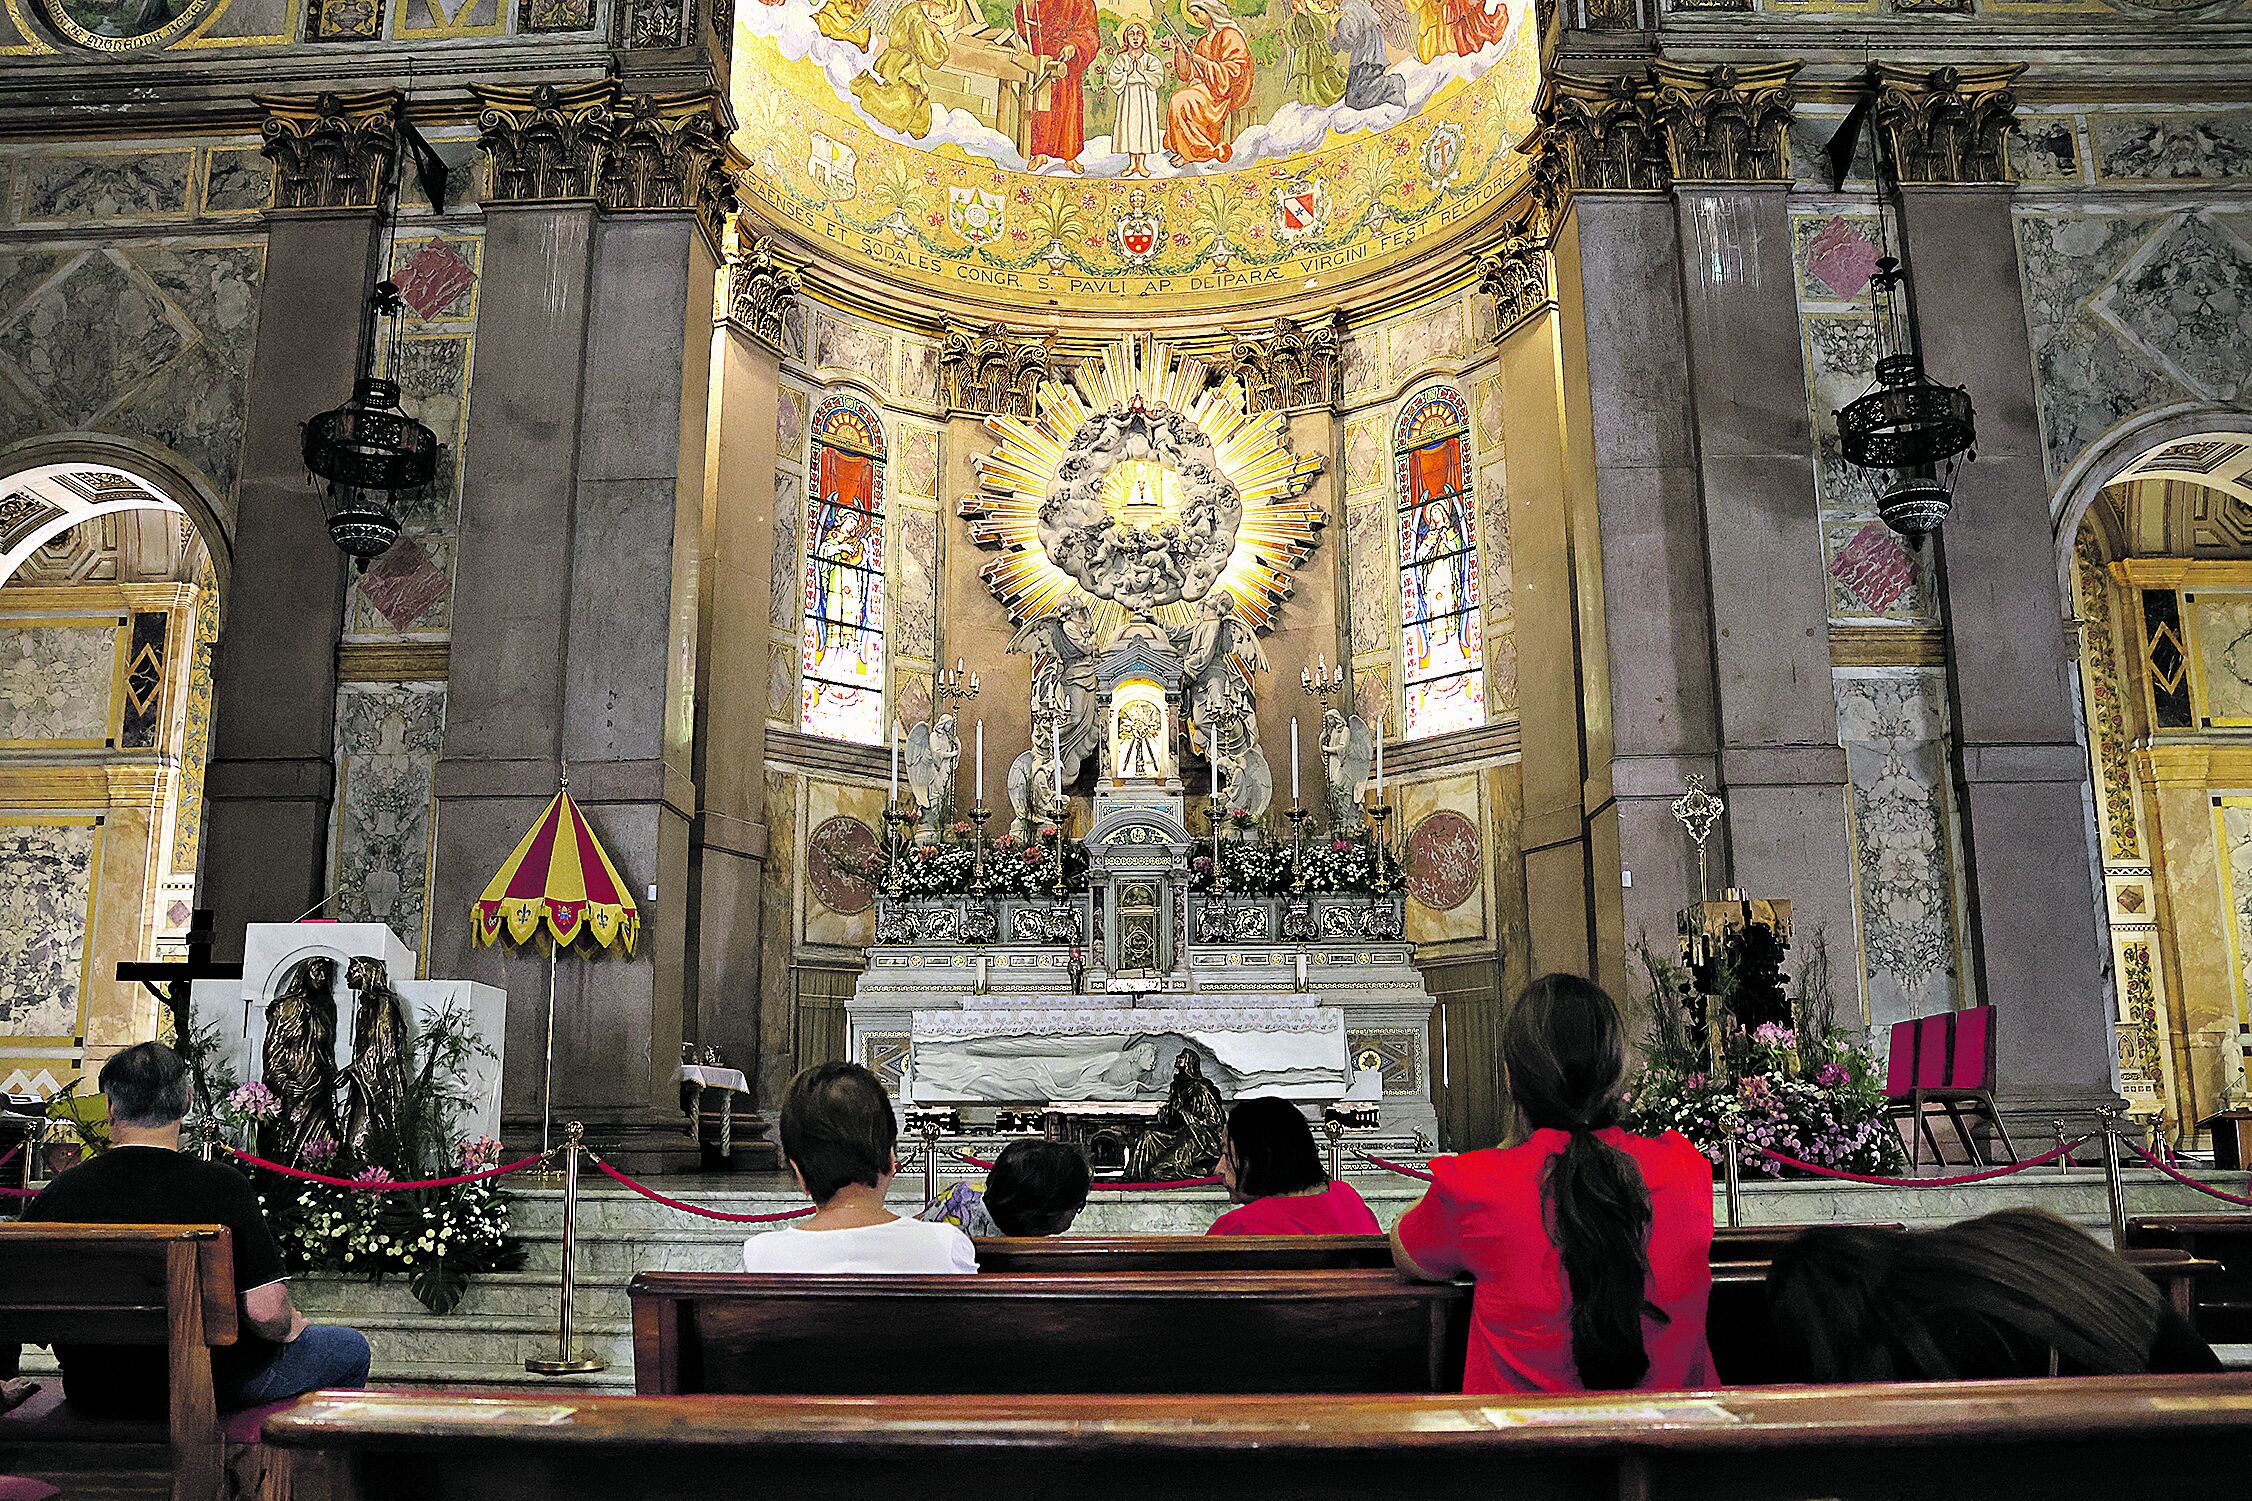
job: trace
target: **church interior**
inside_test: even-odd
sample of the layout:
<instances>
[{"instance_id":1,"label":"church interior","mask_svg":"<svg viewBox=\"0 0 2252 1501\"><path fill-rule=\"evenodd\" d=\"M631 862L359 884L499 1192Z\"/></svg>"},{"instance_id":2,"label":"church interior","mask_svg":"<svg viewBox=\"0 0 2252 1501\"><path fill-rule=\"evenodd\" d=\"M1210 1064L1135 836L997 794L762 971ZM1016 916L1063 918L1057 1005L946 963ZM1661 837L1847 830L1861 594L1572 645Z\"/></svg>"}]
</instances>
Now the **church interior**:
<instances>
[{"instance_id":1,"label":"church interior","mask_svg":"<svg viewBox=\"0 0 2252 1501\"><path fill-rule=\"evenodd\" d=\"M1550 1495L2110 1495L2155 1473L2233 1488L2252 1429L2252 13L2249 0L0 0L0 1497L696 1497L733 1484L851 1495L909 1465L934 1494L1449 1494L1516 1480ZM1826 1367L1796 1303L1843 1226L1885 1237L1816 1302L1839 1320L1951 1234L2018 1214L2075 1231L2007 1263L2058 1300L2131 1305L2161 1333L2124 1362L2040 1324L2026 1371L1908 1348ZM1567 1319L1559 1383L1510 1362L1490 1227L1441 1252L1477 1173L1547 1140L1530 1241ZM228 1374L269 1325L243 1269L270 1253L296 1324L365 1332L357 1388L254 1407ZM63 1213L71 1183L156 1144L251 1185L252 1218ZM759 1260L895 1221L976 1250L962 1283ZM1586 1199L1558 1189L1584 1148L1632 1187L1620 1241L1650 1284L1604 1333ZM74 1418L63 1375L98 1341L163 1349L157 1421ZM1690 1193L1698 1363L1669 1377L1674 1192ZM1059 1235L1006 1180L1037 1160L1078 1183ZM1557 1111L1537 1064L1593 1048L1588 1106ZM188 1102L155 1139L139 1117L146 1068ZM1269 1126L1315 1183L1265 1194ZM845 1120L881 1166L828 1186ZM1680 1142L1693 1193L1633 1143Z\"/></svg>"}]
</instances>

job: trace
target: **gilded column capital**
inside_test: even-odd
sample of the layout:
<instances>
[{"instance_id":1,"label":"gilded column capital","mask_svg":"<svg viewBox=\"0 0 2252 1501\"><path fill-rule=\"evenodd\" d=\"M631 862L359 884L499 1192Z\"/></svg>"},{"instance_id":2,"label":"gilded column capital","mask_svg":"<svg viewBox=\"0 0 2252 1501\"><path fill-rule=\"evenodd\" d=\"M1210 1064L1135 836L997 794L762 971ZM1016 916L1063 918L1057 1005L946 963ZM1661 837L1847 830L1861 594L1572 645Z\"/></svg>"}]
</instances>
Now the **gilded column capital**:
<instances>
[{"instance_id":1,"label":"gilded column capital","mask_svg":"<svg viewBox=\"0 0 2252 1501\"><path fill-rule=\"evenodd\" d=\"M1286 316L1277 318L1264 336L1254 338L1235 332L1224 355L1210 367L1219 379L1234 377L1243 387L1246 413L1333 407L1339 399L1344 321L1342 314L1336 314L1311 328Z\"/></svg>"},{"instance_id":2,"label":"gilded column capital","mask_svg":"<svg viewBox=\"0 0 2252 1501\"><path fill-rule=\"evenodd\" d=\"M1545 314L1555 306L1548 228L1545 213L1535 204L1506 227L1499 241L1477 255L1480 269L1479 290L1494 298L1493 340L1497 343L1521 326Z\"/></svg>"},{"instance_id":3,"label":"gilded column capital","mask_svg":"<svg viewBox=\"0 0 2252 1501\"><path fill-rule=\"evenodd\" d=\"M738 330L781 355L797 353L802 337L797 301L801 286L797 270L776 257L772 239L758 235L729 261L729 289L726 320Z\"/></svg>"},{"instance_id":4,"label":"gilded column capital","mask_svg":"<svg viewBox=\"0 0 2252 1501\"><path fill-rule=\"evenodd\" d=\"M1736 182L1789 183L1790 173L1786 133L1795 102L1793 79L1803 65L1795 60L1770 64L1692 66L1661 60L1651 66L1655 110L1663 127L1670 174L1675 182Z\"/></svg>"},{"instance_id":5,"label":"gilded column capital","mask_svg":"<svg viewBox=\"0 0 2252 1501\"><path fill-rule=\"evenodd\" d=\"M485 170L483 201L487 204L593 200L605 153L615 128L616 84L606 81L563 86L541 84L535 87L471 86L481 108L478 119Z\"/></svg>"},{"instance_id":6,"label":"gilded column capital","mask_svg":"<svg viewBox=\"0 0 2252 1501\"><path fill-rule=\"evenodd\" d=\"M1924 69L1879 62L1872 67L1876 121L1900 182L1911 184L2008 184L2015 180L2007 155L2008 134L2016 127L2014 83L2025 65Z\"/></svg>"},{"instance_id":7,"label":"gilded column capital","mask_svg":"<svg viewBox=\"0 0 2252 1501\"><path fill-rule=\"evenodd\" d=\"M1654 90L1647 80L1630 75L1586 76L1555 72L1544 78L1533 108L1536 127L1516 149L1531 157L1536 188L1553 213L1574 195L1584 192L1662 192L1668 185L1668 161L1664 132L1656 110Z\"/></svg>"},{"instance_id":8,"label":"gilded column capital","mask_svg":"<svg viewBox=\"0 0 2252 1501\"><path fill-rule=\"evenodd\" d=\"M382 201L397 151L404 96L397 89L343 93L328 92L313 96L260 96L254 101L267 113L261 127L262 153L273 163L273 207L279 209L373 209Z\"/></svg>"},{"instance_id":9,"label":"gilded column capital","mask_svg":"<svg viewBox=\"0 0 2252 1501\"><path fill-rule=\"evenodd\" d=\"M724 139L713 96L704 92L673 94L635 94L625 95L598 179L598 198L606 210L620 212L693 210L716 246L720 241L725 219L735 206L733 181L724 168Z\"/></svg>"},{"instance_id":10,"label":"gilded column capital","mask_svg":"<svg viewBox=\"0 0 2252 1501\"><path fill-rule=\"evenodd\" d=\"M1030 418L1036 415L1036 394L1043 379L1067 379L1071 364L1057 355L1052 334L1036 338L1022 336L1003 324L992 323L981 330L959 325L948 328L938 353L942 402L950 414L1005 415Z\"/></svg>"}]
</instances>

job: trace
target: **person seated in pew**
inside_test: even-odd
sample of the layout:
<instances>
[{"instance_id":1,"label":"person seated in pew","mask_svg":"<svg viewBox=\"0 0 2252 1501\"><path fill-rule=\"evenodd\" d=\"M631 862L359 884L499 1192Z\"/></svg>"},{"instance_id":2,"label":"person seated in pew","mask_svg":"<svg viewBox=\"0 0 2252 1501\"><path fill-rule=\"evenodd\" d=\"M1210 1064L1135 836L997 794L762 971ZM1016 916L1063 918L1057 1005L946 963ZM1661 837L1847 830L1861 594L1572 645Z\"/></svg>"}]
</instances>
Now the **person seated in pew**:
<instances>
[{"instance_id":1,"label":"person seated in pew","mask_svg":"<svg viewBox=\"0 0 2252 1501\"><path fill-rule=\"evenodd\" d=\"M1380 1234L1382 1228L1356 1190L1341 1180L1332 1180L1324 1170L1310 1127L1297 1106L1281 1098L1263 1097L1240 1100L1228 1114L1218 1172L1237 1207L1220 1216L1206 1232L1210 1235L1283 1235Z\"/></svg>"},{"instance_id":2,"label":"person seated in pew","mask_svg":"<svg viewBox=\"0 0 2252 1501\"><path fill-rule=\"evenodd\" d=\"M2018 1207L1932 1230L1830 1226L1806 1229L1777 1253L1767 1282L1777 1361L1785 1379L1820 1383L2220 1371L2215 1354L2149 1278L2074 1225L2047 1211Z\"/></svg>"},{"instance_id":3,"label":"person seated in pew","mask_svg":"<svg viewBox=\"0 0 2252 1501\"><path fill-rule=\"evenodd\" d=\"M1712 1166L1683 1135L1635 1136L1618 1127L1627 1057L1619 1008L1603 989L1575 975L1552 974L1532 982L1508 1015L1501 1037L1506 1086L1532 1133L1519 1145L1433 1159L1433 1185L1392 1230L1394 1262L1408 1277L1436 1281L1468 1273L1476 1281L1464 1389L1469 1393L1700 1388L1715 1383L1706 1332L1714 1219Z\"/></svg>"},{"instance_id":4,"label":"person seated in pew","mask_svg":"<svg viewBox=\"0 0 2252 1501\"><path fill-rule=\"evenodd\" d=\"M250 1183L232 1168L186 1155L179 1150L181 1128L191 1100L189 1067L171 1048L150 1041L121 1051L104 1064L97 1079L108 1105L110 1149L59 1175L27 1206L26 1220L65 1223L156 1224L222 1224L231 1231L233 1270L243 1328L236 1344L211 1349L214 1383L221 1407L240 1409L318 1390L365 1387L372 1362L367 1337L350 1327L309 1324L291 1303L281 1253ZM57 1346L66 1400L75 1407L107 1416L159 1417L167 1410L167 1351L163 1348L69 1344Z\"/></svg>"},{"instance_id":5,"label":"person seated in pew","mask_svg":"<svg viewBox=\"0 0 2252 1501\"><path fill-rule=\"evenodd\" d=\"M997 1157L984 1184L969 1182L957 1184L923 1211L921 1220L954 1225L971 1237L1050 1237L1068 1232L1086 1203L1092 1179L1084 1153L1070 1143L1030 1139L1011 1142Z\"/></svg>"},{"instance_id":6,"label":"person seated in pew","mask_svg":"<svg viewBox=\"0 0 2252 1501\"><path fill-rule=\"evenodd\" d=\"M881 1084L869 1070L851 1063L829 1062L803 1069L787 1087L780 1111L779 1136L784 1165L817 1207L810 1217L746 1239L742 1261L746 1272L916 1274L976 1273L975 1249L960 1227L894 1215L885 1208L886 1191L898 1170L896 1117Z\"/></svg>"}]
</instances>

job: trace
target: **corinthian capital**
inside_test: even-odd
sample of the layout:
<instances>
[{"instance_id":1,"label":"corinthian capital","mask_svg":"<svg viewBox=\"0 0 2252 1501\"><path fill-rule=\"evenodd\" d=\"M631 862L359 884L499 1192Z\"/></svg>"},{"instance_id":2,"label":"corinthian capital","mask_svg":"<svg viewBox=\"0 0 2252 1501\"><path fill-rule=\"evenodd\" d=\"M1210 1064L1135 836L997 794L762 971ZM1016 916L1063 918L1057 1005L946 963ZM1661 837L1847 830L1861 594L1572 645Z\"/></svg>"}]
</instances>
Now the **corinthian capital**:
<instances>
[{"instance_id":1,"label":"corinthian capital","mask_svg":"<svg viewBox=\"0 0 2252 1501\"><path fill-rule=\"evenodd\" d=\"M1279 317L1263 337L1232 336L1227 352L1211 367L1219 377L1235 376L1243 385L1246 412L1281 411L1334 405L1339 395L1343 319L1341 314L1310 328L1287 317Z\"/></svg>"},{"instance_id":2,"label":"corinthian capital","mask_svg":"<svg viewBox=\"0 0 2252 1501\"><path fill-rule=\"evenodd\" d=\"M1052 335L1035 338L1018 334L998 322L979 329L950 327L941 344L939 362L942 401L950 413L1034 417L1037 392L1044 379L1068 379L1068 364L1055 353Z\"/></svg>"},{"instance_id":3,"label":"corinthian capital","mask_svg":"<svg viewBox=\"0 0 2252 1501\"><path fill-rule=\"evenodd\" d=\"M796 301L801 286L797 272L776 257L771 239L760 235L739 251L729 264L728 322L779 354L795 353L800 338Z\"/></svg>"},{"instance_id":4,"label":"corinthian capital","mask_svg":"<svg viewBox=\"0 0 2252 1501\"><path fill-rule=\"evenodd\" d=\"M695 210L717 245L726 214L734 208L733 182L724 169L724 139L712 96L699 92L680 94L639 94L626 96L599 180L599 196L604 208L614 211Z\"/></svg>"},{"instance_id":5,"label":"corinthian capital","mask_svg":"<svg viewBox=\"0 0 2252 1501\"><path fill-rule=\"evenodd\" d=\"M255 100L267 113L261 128L263 153L273 164L273 207L281 209L374 208L382 199L397 149L397 134L403 108L403 95L394 89L346 93L324 93L310 99L300 96L262 96Z\"/></svg>"},{"instance_id":6,"label":"corinthian capital","mask_svg":"<svg viewBox=\"0 0 2252 1501\"><path fill-rule=\"evenodd\" d=\"M486 203L530 203L593 199L603 159L615 125L616 84L603 81L569 86L505 87L471 87L481 106L478 125L485 166L484 199Z\"/></svg>"},{"instance_id":7,"label":"corinthian capital","mask_svg":"<svg viewBox=\"0 0 2252 1501\"><path fill-rule=\"evenodd\" d=\"M1655 107L1663 127L1671 175L1675 181L1789 182L1790 174L1785 135L1794 104L1792 81L1802 64L1795 61L1740 67L1724 64L1703 68L1660 60L1652 65L1651 76L1655 91Z\"/></svg>"},{"instance_id":8,"label":"corinthian capital","mask_svg":"<svg viewBox=\"0 0 2252 1501\"><path fill-rule=\"evenodd\" d=\"M1557 72L1544 79L1534 105L1536 128L1517 148L1532 158L1535 179L1544 201L1557 206L1576 193L1591 191L1662 191L1667 186L1668 158L1652 88L1646 81L1627 75L1596 77Z\"/></svg>"},{"instance_id":9,"label":"corinthian capital","mask_svg":"<svg viewBox=\"0 0 2252 1501\"><path fill-rule=\"evenodd\" d=\"M1554 307L1547 223L1543 212L1536 204L1506 227L1500 240L1479 255L1480 276L1479 290L1494 298L1493 338L1495 342Z\"/></svg>"},{"instance_id":10,"label":"corinthian capital","mask_svg":"<svg viewBox=\"0 0 2252 1501\"><path fill-rule=\"evenodd\" d=\"M2014 83L2024 64L1962 69L1945 67L1928 70L1881 63L1875 65L1876 120L1900 182L1933 184L2008 183L2014 180L2006 150L2009 133L2016 127Z\"/></svg>"}]
</instances>

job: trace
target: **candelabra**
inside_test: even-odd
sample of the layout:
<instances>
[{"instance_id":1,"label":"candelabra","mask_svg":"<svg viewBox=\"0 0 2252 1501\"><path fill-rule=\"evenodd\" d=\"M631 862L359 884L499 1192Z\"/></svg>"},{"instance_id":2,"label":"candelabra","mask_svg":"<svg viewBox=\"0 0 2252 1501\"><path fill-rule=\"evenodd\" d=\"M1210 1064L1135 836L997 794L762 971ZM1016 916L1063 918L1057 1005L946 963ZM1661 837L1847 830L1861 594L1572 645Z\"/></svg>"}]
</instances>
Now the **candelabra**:
<instances>
[{"instance_id":1,"label":"candelabra","mask_svg":"<svg viewBox=\"0 0 2252 1501\"><path fill-rule=\"evenodd\" d=\"M1390 850L1387 835L1387 827L1392 811L1388 804L1379 801L1369 809L1369 816L1374 826L1372 852L1374 867L1372 883L1377 892L1384 893L1392 889L1394 872L1388 871Z\"/></svg>"},{"instance_id":2,"label":"candelabra","mask_svg":"<svg viewBox=\"0 0 2252 1501\"><path fill-rule=\"evenodd\" d=\"M1294 894L1303 897L1308 890L1308 877L1304 857L1304 842L1306 826L1311 817L1311 812L1302 805L1295 805L1287 811L1293 827L1292 877L1292 890Z\"/></svg>"},{"instance_id":3,"label":"candelabra","mask_svg":"<svg viewBox=\"0 0 2252 1501\"><path fill-rule=\"evenodd\" d=\"M978 674L966 671L964 660L958 657L952 668L943 668L934 675L932 697L934 714L945 712L949 706L963 704L976 697L981 689L981 680Z\"/></svg>"},{"instance_id":4,"label":"candelabra","mask_svg":"<svg viewBox=\"0 0 2252 1501\"><path fill-rule=\"evenodd\" d=\"M988 890L984 827L991 813L981 800L970 811L969 816L974 826L973 847L973 866L970 887L972 894L982 899Z\"/></svg>"},{"instance_id":5,"label":"candelabra","mask_svg":"<svg viewBox=\"0 0 2252 1501\"><path fill-rule=\"evenodd\" d=\"M1057 903L1062 904L1068 893L1065 872L1065 841L1063 819L1061 815L1053 826L1055 833L1051 848L1051 857L1053 868L1052 891Z\"/></svg>"},{"instance_id":6,"label":"candelabra","mask_svg":"<svg viewBox=\"0 0 2252 1501\"><path fill-rule=\"evenodd\" d=\"M1333 699L1343 694L1347 674L1342 664L1329 664L1319 654L1313 667L1302 670L1301 685L1303 690L1319 699L1326 711Z\"/></svg>"},{"instance_id":7,"label":"candelabra","mask_svg":"<svg viewBox=\"0 0 2252 1501\"><path fill-rule=\"evenodd\" d=\"M919 814L907 810L896 797L882 816L888 830L887 847L888 859L887 894L897 900L903 893L903 873L902 850L907 838L907 830Z\"/></svg>"}]
</instances>

